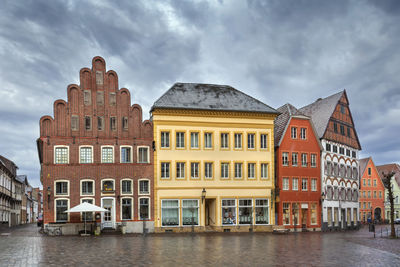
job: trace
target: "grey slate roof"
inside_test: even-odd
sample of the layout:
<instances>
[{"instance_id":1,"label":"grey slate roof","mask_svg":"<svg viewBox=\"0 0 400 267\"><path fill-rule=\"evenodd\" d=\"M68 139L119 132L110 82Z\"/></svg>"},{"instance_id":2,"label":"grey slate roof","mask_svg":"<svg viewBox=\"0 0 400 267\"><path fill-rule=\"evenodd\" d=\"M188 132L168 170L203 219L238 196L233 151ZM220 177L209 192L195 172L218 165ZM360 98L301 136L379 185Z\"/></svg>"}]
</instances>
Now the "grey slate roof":
<instances>
[{"instance_id":1,"label":"grey slate roof","mask_svg":"<svg viewBox=\"0 0 400 267\"><path fill-rule=\"evenodd\" d=\"M1 164L6 167L9 171L14 177L16 174L16 169L18 168L13 161L12 161L1 155L0 156L0 164Z\"/></svg>"},{"instance_id":2,"label":"grey slate roof","mask_svg":"<svg viewBox=\"0 0 400 267\"><path fill-rule=\"evenodd\" d=\"M282 137L282 136L291 117L297 115L301 115L305 116L301 112L292 105L288 103L278 108L277 111L281 113L280 115L276 117L274 125L274 142L275 146L278 146Z\"/></svg>"},{"instance_id":3,"label":"grey slate roof","mask_svg":"<svg viewBox=\"0 0 400 267\"><path fill-rule=\"evenodd\" d=\"M231 111L254 112L278 114L276 110L260 101L228 85L203 84L195 83L175 83L172 87L157 100L153 105L150 112L152 112L155 108L182 109L204 110L225 111Z\"/></svg>"},{"instance_id":4,"label":"grey slate roof","mask_svg":"<svg viewBox=\"0 0 400 267\"><path fill-rule=\"evenodd\" d=\"M300 108L299 111L311 118L313 122L319 138L322 138L324 134L328 124L329 120L332 115L337 104L345 90L330 96L323 99L319 99L313 103L304 107Z\"/></svg>"},{"instance_id":5,"label":"grey slate roof","mask_svg":"<svg viewBox=\"0 0 400 267\"><path fill-rule=\"evenodd\" d=\"M369 158L364 158L359 160L359 172L361 176L363 175L366 167L368 163L371 158L372 157L367 157Z\"/></svg>"},{"instance_id":6,"label":"grey slate roof","mask_svg":"<svg viewBox=\"0 0 400 267\"><path fill-rule=\"evenodd\" d=\"M27 181L27 175L17 175L16 178L16 180L22 183L26 183L24 182Z\"/></svg>"}]
</instances>

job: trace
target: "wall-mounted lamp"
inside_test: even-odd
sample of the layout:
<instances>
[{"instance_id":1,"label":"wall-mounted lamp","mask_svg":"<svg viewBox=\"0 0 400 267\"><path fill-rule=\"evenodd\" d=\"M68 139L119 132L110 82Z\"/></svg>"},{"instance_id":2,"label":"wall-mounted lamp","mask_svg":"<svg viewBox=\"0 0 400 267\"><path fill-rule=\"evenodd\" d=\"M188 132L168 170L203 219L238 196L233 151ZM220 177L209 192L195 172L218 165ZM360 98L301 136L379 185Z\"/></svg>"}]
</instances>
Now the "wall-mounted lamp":
<instances>
[{"instance_id":1,"label":"wall-mounted lamp","mask_svg":"<svg viewBox=\"0 0 400 267\"><path fill-rule=\"evenodd\" d=\"M204 200L206 196L206 190L207 189L203 188L202 193L202 203L203 205Z\"/></svg>"},{"instance_id":2,"label":"wall-mounted lamp","mask_svg":"<svg viewBox=\"0 0 400 267\"><path fill-rule=\"evenodd\" d=\"M51 191L51 187L49 186L48 185L47 189L48 203L50 203ZM49 209L49 206L48 207Z\"/></svg>"},{"instance_id":3,"label":"wall-mounted lamp","mask_svg":"<svg viewBox=\"0 0 400 267\"><path fill-rule=\"evenodd\" d=\"M322 202L324 199L325 201L325 192L322 192L321 197Z\"/></svg>"}]
</instances>

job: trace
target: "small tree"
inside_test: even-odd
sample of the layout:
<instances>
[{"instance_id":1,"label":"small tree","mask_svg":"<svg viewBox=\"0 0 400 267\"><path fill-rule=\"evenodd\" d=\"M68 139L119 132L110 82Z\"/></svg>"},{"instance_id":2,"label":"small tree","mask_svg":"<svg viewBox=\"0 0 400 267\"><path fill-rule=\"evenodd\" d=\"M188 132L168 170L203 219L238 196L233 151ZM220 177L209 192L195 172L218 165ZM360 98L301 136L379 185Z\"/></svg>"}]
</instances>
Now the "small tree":
<instances>
[{"instance_id":1,"label":"small tree","mask_svg":"<svg viewBox=\"0 0 400 267\"><path fill-rule=\"evenodd\" d=\"M390 237L393 238L395 238L396 237L394 224L394 198L392 184L392 178L394 177L395 173L393 171L386 174L383 171L382 174L383 178L382 180L385 187L388 191L388 197L390 205L390 214L391 232Z\"/></svg>"}]
</instances>

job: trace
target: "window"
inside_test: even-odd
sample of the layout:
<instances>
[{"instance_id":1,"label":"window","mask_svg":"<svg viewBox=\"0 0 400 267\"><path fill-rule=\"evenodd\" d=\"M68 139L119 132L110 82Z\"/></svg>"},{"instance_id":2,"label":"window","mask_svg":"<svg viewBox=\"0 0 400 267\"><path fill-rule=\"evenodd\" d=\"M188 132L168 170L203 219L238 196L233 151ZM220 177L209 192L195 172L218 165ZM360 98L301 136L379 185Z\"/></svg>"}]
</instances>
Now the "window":
<instances>
[{"instance_id":1,"label":"window","mask_svg":"<svg viewBox=\"0 0 400 267\"><path fill-rule=\"evenodd\" d=\"M161 178L170 178L170 163L166 162L162 162L161 165Z\"/></svg>"},{"instance_id":2,"label":"window","mask_svg":"<svg viewBox=\"0 0 400 267\"><path fill-rule=\"evenodd\" d=\"M373 184L376 188L377 184L376 179L373 180Z\"/></svg>"},{"instance_id":3,"label":"window","mask_svg":"<svg viewBox=\"0 0 400 267\"><path fill-rule=\"evenodd\" d=\"M298 191L298 178L293 178L292 181L292 190L297 191Z\"/></svg>"},{"instance_id":4,"label":"window","mask_svg":"<svg viewBox=\"0 0 400 267\"><path fill-rule=\"evenodd\" d=\"M116 93L112 92L110 93L109 94L109 102L110 106L115 106L116 104Z\"/></svg>"},{"instance_id":5,"label":"window","mask_svg":"<svg viewBox=\"0 0 400 267\"><path fill-rule=\"evenodd\" d=\"M347 113L345 111L345 107L342 105L340 105L340 112L343 114Z\"/></svg>"},{"instance_id":6,"label":"window","mask_svg":"<svg viewBox=\"0 0 400 267\"><path fill-rule=\"evenodd\" d=\"M253 219L252 212L252 199L239 199L239 224L252 224L252 217Z\"/></svg>"},{"instance_id":7,"label":"window","mask_svg":"<svg viewBox=\"0 0 400 267\"><path fill-rule=\"evenodd\" d=\"M71 118L71 130L73 131L77 131L79 128L79 117L76 115L72 115Z\"/></svg>"},{"instance_id":8,"label":"window","mask_svg":"<svg viewBox=\"0 0 400 267\"><path fill-rule=\"evenodd\" d=\"M297 166L298 164L298 153L294 153L293 151L292 156L292 166Z\"/></svg>"},{"instance_id":9,"label":"window","mask_svg":"<svg viewBox=\"0 0 400 267\"><path fill-rule=\"evenodd\" d=\"M212 148L212 133L205 133L204 136L204 146L207 150L207 148Z\"/></svg>"},{"instance_id":10,"label":"window","mask_svg":"<svg viewBox=\"0 0 400 267\"><path fill-rule=\"evenodd\" d=\"M326 146L326 151L331 151L331 145L327 143Z\"/></svg>"},{"instance_id":11,"label":"window","mask_svg":"<svg viewBox=\"0 0 400 267\"><path fill-rule=\"evenodd\" d=\"M103 181L102 182L102 191L105 192L114 192L114 181L110 180L105 180Z\"/></svg>"},{"instance_id":12,"label":"window","mask_svg":"<svg viewBox=\"0 0 400 267\"><path fill-rule=\"evenodd\" d=\"M93 184L94 185L93 181L81 181L81 194L84 195L94 195L94 188Z\"/></svg>"},{"instance_id":13,"label":"window","mask_svg":"<svg viewBox=\"0 0 400 267\"><path fill-rule=\"evenodd\" d=\"M89 163L93 163L93 160L92 155L93 157L92 151L92 147L80 147L80 163L84 164Z\"/></svg>"},{"instance_id":14,"label":"window","mask_svg":"<svg viewBox=\"0 0 400 267\"><path fill-rule=\"evenodd\" d=\"M128 130L128 117L122 117L122 126L123 130Z\"/></svg>"},{"instance_id":15,"label":"window","mask_svg":"<svg viewBox=\"0 0 400 267\"><path fill-rule=\"evenodd\" d=\"M169 148L170 146L169 142L170 140L169 136L169 132L161 132L161 148Z\"/></svg>"},{"instance_id":16,"label":"window","mask_svg":"<svg viewBox=\"0 0 400 267\"><path fill-rule=\"evenodd\" d=\"M372 180L368 179L368 186L371 186L371 181Z\"/></svg>"},{"instance_id":17,"label":"window","mask_svg":"<svg viewBox=\"0 0 400 267\"><path fill-rule=\"evenodd\" d=\"M113 131L117 130L116 129L116 117L110 117L110 129Z\"/></svg>"},{"instance_id":18,"label":"window","mask_svg":"<svg viewBox=\"0 0 400 267\"><path fill-rule=\"evenodd\" d=\"M306 139L306 128L301 128L300 134L300 138L304 140Z\"/></svg>"},{"instance_id":19,"label":"window","mask_svg":"<svg viewBox=\"0 0 400 267\"><path fill-rule=\"evenodd\" d=\"M235 163L235 178L240 178L238 179L242 178L242 165L244 164L240 163Z\"/></svg>"},{"instance_id":20,"label":"window","mask_svg":"<svg viewBox=\"0 0 400 267\"><path fill-rule=\"evenodd\" d=\"M247 143L247 148L250 149L254 149L255 147L255 134L248 134Z\"/></svg>"},{"instance_id":21,"label":"window","mask_svg":"<svg viewBox=\"0 0 400 267\"><path fill-rule=\"evenodd\" d=\"M98 116L97 119L97 126L99 131L102 131L104 128L104 118L102 116Z\"/></svg>"},{"instance_id":22,"label":"window","mask_svg":"<svg viewBox=\"0 0 400 267\"><path fill-rule=\"evenodd\" d=\"M221 133L221 148L225 149L229 148L229 134L227 133Z\"/></svg>"},{"instance_id":23,"label":"window","mask_svg":"<svg viewBox=\"0 0 400 267\"><path fill-rule=\"evenodd\" d=\"M353 176L353 179L357 179L358 177L358 172L357 168L354 167L352 172Z\"/></svg>"},{"instance_id":24,"label":"window","mask_svg":"<svg viewBox=\"0 0 400 267\"><path fill-rule=\"evenodd\" d=\"M290 223L290 203L283 203L283 224L285 225L289 225Z\"/></svg>"},{"instance_id":25,"label":"window","mask_svg":"<svg viewBox=\"0 0 400 267\"><path fill-rule=\"evenodd\" d=\"M297 127L291 127L291 138L293 139L297 139Z\"/></svg>"},{"instance_id":26,"label":"window","mask_svg":"<svg viewBox=\"0 0 400 267\"><path fill-rule=\"evenodd\" d=\"M337 151L337 146L335 145L333 145L333 152L336 153L337 153L338 149Z\"/></svg>"},{"instance_id":27,"label":"window","mask_svg":"<svg viewBox=\"0 0 400 267\"><path fill-rule=\"evenodd\" d=\"M311 191L317 191L317 179L313 178L312 180L311 178Z\"/></svg>"},{"instance_id":28,"label":"window","mask_svg":"<svg viewBox=\"0 0 400 267\"><path fill-rule=\"evenodd\" d=\"M307 167L307 154L303 153L301 154L302 166L303 167Z\"/></svg>"},{"instance_id":29,"label":"window","mask_svg":"<svg viewBox=\"0 0 400 267\"><path fill-rule=\"evenodd\" d=\"M328 213L327 211L328 215L328 226L332 226L332 208L330 207L328 207Z\"/></svg>"},{"instance_id":30,"label":"window","mask_svg":"<svg viewBox=\"0 0 400 267\"><path fill-rule=\"evenodd\" d=\"M138 162L141 163L149 163L149 148L147 147L138 147Z\"/></svg>"},{"instance_id":31,"label":"window","mask_svg":"<svg viewBox=\"0 0 400 267\"><path fill-rule=\"evenodd\" d=\"M177 179L181 179L185 178L185 163L183 162L177 162L176 165L176 177Z\"/></svg>"},{"instance_id":32,"label":"window","mask_svg":"<svg viewBox=\"0 0 400 267\"><path fill-rule=\"evenodd\" d=\"M344 125L340 125L340 131L341 135L343 135L344 137L345 133Z\"/></svg>"},{"instance_id":33,"label":"window","mask_svg":"<svg viewBox=\"0 0 400 267\"><path fill-rule=\"evenodd\" d=\"M132 194L133 190L132 189L132 181L130 180L122 180L121 183L121 193L124 194Z\"/></svg>"},{"instance_id":34,"label":"window","mask_svg":"<svg viewBox=\"0 0 400 267\"><path fill-rule=\"evenodd\" d=\"M248 163L248 177L247 175L248 179L254 179L255 177L255 163Z\"/></svg>"},{"instance_id":35,"label":"window","mask_svg":"<svg viewBox=\"0 0 400 267\"><path fill-rule=\"evenodd\" d=\"M123 198L121 199L122 213L122 220L132 220L132 199L130 198Z\"/></svg>"},{"instance_id":36,"label":"window","mask_svg":"<svg viewBox=\"0 0 400 267\"><path fill-rule=\"evenodd\" d=\"M282 152L282 165L284 166L288 166L288 152Z\"/></svg>"},{"instance_id":37,"label":"window","mask_svg":"<svg viewBox=\"0 0 400 267\"><path fill-rule=\"evenodd\" d=\"M96 71L96 84L102 85L103 83L103 73L100 71Z\"/></svg>"},{"instance_id":38,"label":"window","mask_svg":"<svg viewBox=\"0 0 400 267\"><path fill-rule=\"evenodd\" d=\"M300 221L299 220L299 204L295 203L293 203L292 206L292 214L293 218L292 220L294 225L299 225Z\"/></svg>"},{"instance_id":39,"label":"window","mask_svg":"<svg viewBox=\"0 0 400 267\"><path fill-rule=\"evenodd\" d=\"M382 191L379 191L379 198L382 198Z\"/></svg>"},{"instance_id":40,"label":"window","mask_svg":"<svg viewBox=\"0 0 400 267\"><path fill-rule=\"evenodd\" d=\"M283 186L282 190L289 190L289 178L283 178L282 183L283 181Z\"/></svg>"},{"instance_id":41,"label":"window","mask_svg":"<svg viewBox=\"0 0 400 267\"><path fill-rule=\"evenodd\" d=\"M260 148L263 149L267 149L268 147L268 135L266 134L261 134L260 137Z\"/></svg>"},{"instance_id":42,"label":"window","mask_svg":"<svg viewBox=\"0 0 400 267\"><path fill-rule=\"evenodd\" d=\"M150 219L149 212L149 198L139 198L139 219L142 220L146 220Z\"/></svg>"},{"instance_id":43,"label":"window","mask_svg":"<svg viewBox=\"0 0 400 267\"><path fill-rule=\"evenodd\" d=\"M368 175L371 176L371 168L369 166L368 171Z\"/></svg>"},{"instance_id":44,"label":"window","mask_svg":"<svg viewBox=\"0 0 400 267\"><path fill-rule=\"evenodd\" d=\"M199 201L197 200L187 200L183 199L182 202L182 217L183 223L182 221L183 226L192 225L199 225Z\"/></svg>"},{"instance_id":45,"label":"window","mask_svg":"<svg viewBox=\"0 0 400 267\"><path fill-rule=\"evenodd\" d=\"M91 130L91 117L89 116L85 116L85 130Z\"/></svg>"},{"instance_id":46,"label":"window","mask_svg":"<svg viewBox=\"0 0 400 267\"><path fill-rule=\"evenodd\" d=\"M377 192L375 191L373 191L373 197L376 198L377 198Z\"/></svg>"},{"instance_id":47,"label":"window","mask_svg":"<svg viewBox=\"0 0 400 267\"><path fill-rule=\"evenodd\" d=\"M57 182L56 180L55 184L56 188L56 195L68 195L68 183L67 181Z\"/></svg>"},{"instance_id":48,"label":"window","mask_svg":"<svg viewBox=\"0 0 400 267\"><path fill-rule=\"evenodd\" d=\"M84 90L84 104L85 106L90 105L91 105L91 91L89 90Z\"/></svg>"},{"instance_id":49,"label":"window","mask_svg":"<svg viewBox=\"0 0 400 267\"><path fill-rule=\"evenodd\" d=\"M183 132L177 132L176 135L176 148L185 148L185 133Z\"/></svg>"},{"instance_id":50,"label":"window","mask_svg":"<svg viewBox=\"0 0 400 267\"><path fill-rule=\"evenodd\" d=\"M130 147L121 147L121 163L131 163L132 161L132 148Z\"/></svg>"},{"instance_id":51,"label":"window","mask_svg":"<svg viewBox=\"0 0 400 267\"><path fill-rule=\"evenodd\" d=\"M335 121L333 124L334 128L334 132L337 133L338 133L338 129L337 124Z\"/></svg>"},{"instance_id":52,"label":"window","mask_svg":"<svg viewBox=\"0 0 400 267\"><path fill-rule=\"evenodd\" d=\"M191 178L194 179L199 179L199 163L193 163L192 161L191 166Z\"/></svg>"},{"instance_id":53,"label":"window","mask_svg":"<svg viewBox=\"0 0 400 267\"><path fill-rule=\"evenodd\" d=\"M356 158L356 152L354 151L352 151L352 157L355 158Z\"/></svg>"},{"instance_id":54,"label":"window","mask_svg":"<svg viewBox=\"0 0 400 267\"><path fill-rule=\"evenodd\" d=\"M255 212L256 224L268 224L269 222L269 218L268 199L256 199Z\"/></svg>"},{"instance_id":55,"label":"window","mask_svg":"<svg viewBox=\"0 0 400 267\"><path fill-rule=\"evenodd\" d=\"M346 156L350 157L350 150L348 149L346 149Z\"/></svg>"},{"instance_id":56,"label":"window","mask_svg":"<svg viewBox=\"0 0 400 267\"><path fill-rule=\"evenodd\" d=\"M55 164L68 164L69 162L69 148L67 147L55 147Z\"/></svg>"},{"instance_id":57,"label":"window","mask_svg":"<svg viewBox=\"0 0 400 267\"><path fill-rule=\"evenodd\" d=\"M222 199L222 224L225 225L235 225L236 223L236 200L234 199Z\"/></svg>"},{"instance_id":58,"label":"window","mask_svg":"<svg viewBox=\"0 0 400 267\"><path fill-rule=\"evenodd\" d=\"M345 151L344 153L344 148L340 147L339 150L339 154L344 155Z\"/></svg>"},{"instance_id":59,"label":"window","mask_svg":"<svg viewBox=\"0 0 400 267\"><path fill-rule=\"evenodd\" d=\"M97 105L104 105L104 92L102 91L97 91L97 98L96 96Z\"/></svg>"},{"instance_id":60,"label":"window","mask_svg":"<svg viewBox=\"0 0 400 267\"><path fill-rule=\"evenodd\" d=\"M68 221L68 213L65 213L65 212L68 208L68 200L64 199L56 199L56 221L59 222L64 222Z\"/></svg>"},{"instance_id":61,"label":"window","mask_svg":"<svg viewBox=\"0 0 400 267\"><path fill-rule=\"evenodd\" d=\"M195 132L192 132L191 135L191 148L198 149L199 147L199 133Z\"/></svg>"},{"instance_id":62,"label":"window","mask_svg":"<svg viewBox=\"0 0 400 267\"><path fill-rule=\"evenodd\" d=\"M221 178L229 178L229 163L221 163Z\"/></svg>"},{"instance_id":63,"label":"window","mask_svg":"<svg viewBox=\"0 0 400 267\"><path fill-rule=\"evenodd\" d=\"M102 163L113 163L114 160L113 149L114 151L113 147L102 147L101 149L102 159Z\"/></svg>"},{"instance_id":64,"label":"window","mask_svg":"<svg viewBox=\"0 0 400 267\"><path fill-rule=\"evenodd\" d=\"M302 181L302 191L307 191L308 190L307 187L308 179L307 178L303 178Z\"/></svg>"},{"instance_id":65,"label":"window","mask_svg":"<svg viewBox=\"0 0 400 267\"><path fill-rule=\"evenodd\" d=\"M139 180L139 194L150 194L150 189L149 180Z\"/></svg>"},{"instance_id":66,"label":"window","mask_svg":"<svg viewBox=\"0 0 400 267\"><path fill-rule=\"evenodd\" d=\"M310 210L311 216L310 216L311 218L311 224L317 224L317 205L315 204L311 204L311 212Z\"/></svg>"},{"instance_id":67,"label":"window","mask_svg":"<svg viewBox=\"0 0 400 267\"><path fill-rule=\"evenodd\" d=\"M85 221L93 221L93 212L84 212L80 213L82 214L82 219ZM81 203L88 203L93 204L93 199L81 199Z\"/></svg>"},{"instance_id":68,"label":"window","mask_svg":"<svg viewBox=\"0 0 400 267\"><path fill-rule=\"evenodd\" d=\"M204 174L206 179L212 179L213 177L213 163L207 162L206 162L204 166L205 168L204 173L206 174Z\"/></svg>"},{"instance_id":69,"label":"window","mask_svg":"<svg viewBox=\"0 0 400 267\"><path fill-rule=\"evenodd\" d=\"M235 145L235 149L242 149L242 134L240 133L235 133L234 135Z\"/></svg>"},{"instance_id":70,"label":"window","mask_svg":"<svg viewBox=\"0 0 400 267\"><path fill-rule=\"evenodd\" d=\"M317 155L315 154L311 154L311 167L316 167L316 163L317 159L316 161Z\"/></svg>"},{"instance_id":71,"label":"window","mask_svg":"<svg viewBox=\"0 0 400 267\"><path fill-rule=\"evenodd\" d=\"M179 224L179 201L177 200L161 200L162 202L161 207L162 205L162 226L178 226Z\"/></svg>"},{"instance_id":72,"label":"window","mask_svg":"<svg viewBox=\"0 0 400 267\"><path fill-rule=\"evenodd\" d=\"M261 178L264 179L268 179L268 164L266 163L262 163L261 166Z\"/></svg>"}]
</instances>

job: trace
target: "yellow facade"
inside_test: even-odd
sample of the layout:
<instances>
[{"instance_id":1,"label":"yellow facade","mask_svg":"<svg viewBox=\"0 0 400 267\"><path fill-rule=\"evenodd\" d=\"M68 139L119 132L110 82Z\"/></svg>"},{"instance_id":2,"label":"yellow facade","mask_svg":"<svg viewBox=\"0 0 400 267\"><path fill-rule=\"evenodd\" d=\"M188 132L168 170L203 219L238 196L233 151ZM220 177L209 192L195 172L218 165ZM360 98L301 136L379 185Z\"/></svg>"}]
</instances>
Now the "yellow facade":
<instances>
[{"instance_id":1,"label":"yellow facade","mask_svg":"<svg viewBox=\"0 0 400 267\"><path fill-rule=\"evenodd\" d=\"M161 232L166 230L181 231L190 231L192 223L196 225L196 231L211 229L218 231L228 228L233 231L248 231L249 226L255 231L263 229L270 229L275 222L274 211L274 203L271 203L271 192L274 188L274 157L273 126L275 115L260 113L230 112L170 109L159 109L155 108L152 113L154 129L155 150L154 157L154 170L155 192L154 196L155 230ZM261 137L264 141L261 149ZM192 205L188 210L187 205Z\"/></svg>"}]
</instances>

